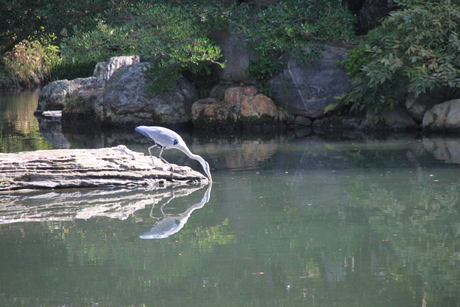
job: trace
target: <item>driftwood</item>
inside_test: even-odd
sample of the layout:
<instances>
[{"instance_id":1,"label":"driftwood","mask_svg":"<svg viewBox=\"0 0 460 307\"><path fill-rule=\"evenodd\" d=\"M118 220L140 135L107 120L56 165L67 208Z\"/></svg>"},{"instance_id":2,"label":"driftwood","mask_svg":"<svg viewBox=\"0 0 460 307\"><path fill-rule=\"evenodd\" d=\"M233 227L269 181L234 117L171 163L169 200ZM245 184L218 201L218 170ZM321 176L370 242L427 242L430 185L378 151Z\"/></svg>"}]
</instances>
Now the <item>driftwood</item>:
<instances>
[{"instance_id":1,"label":"driftwood","mask_svg":"<svg viewBox=\"0 0 460 307\"><path fill-rule=\"evenodd\" d=\"M173 165L173 170L159 159L155 157L153 166L150 156L146 156L142 153L134 152L122 145L116 147L97 149L70 149L48 150L14 153L0 153L0 192L7 193L17 190L32 189L54 189L96 187L131 187L148 186L153 189L174 186L184 186L205 184L209 182L205 176L189 167Z\"/></svg>"}]
</instances>

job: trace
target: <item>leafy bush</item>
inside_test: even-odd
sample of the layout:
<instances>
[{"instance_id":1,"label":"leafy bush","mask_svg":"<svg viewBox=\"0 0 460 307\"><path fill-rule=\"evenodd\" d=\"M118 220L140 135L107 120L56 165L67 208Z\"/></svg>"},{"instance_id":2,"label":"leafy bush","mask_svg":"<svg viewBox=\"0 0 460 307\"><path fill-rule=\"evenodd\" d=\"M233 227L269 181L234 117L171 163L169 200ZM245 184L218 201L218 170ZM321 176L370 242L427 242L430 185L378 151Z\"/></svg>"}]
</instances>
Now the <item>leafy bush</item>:
<instances>
[{"instance_id":1,"label":"leafy bush","mask_svg":"<svg viewBox=\"0 0 460 307\"><path fill-rule=\"evenodd\" d=\"M285 0L262 8L258 10L252 5L242 4L231 20L231 31L243 33L245 39L244 43L247 48L255 53L257 60L251 63L249 73L252 78L260 80L265 80L285 67L279 63L279 57L284 54L292 55L304 62L320 56L323 45L336 40L346 40L353 37L353 17L337 0Z\"/></svg>"},{"instance_id":2,"label":"leafy bush","mask_svg":"<svg viewBox=\"0 0 460 307\"><path fill-rule=\"evenodd\" d=\"M188 6L138 4L126 13L127 22L116 26L111 26L102 23L94 30L90 32L79 33L75 36L64 40L62 51L65 58L81 62L106 60L109 56L138 54L152 61L152 71L157 79L155 83L154 91L160 91L164 88L171 88L184 70L199 74L203 71L210 74L210 66L216 63L220 65L217 61L221 56L221 50L207 38L193 10L187 10Z\"/></svg>"},{"instance_id":3,"label":"leafy bush","mask_svg":"<svg viewBox=\"0 0 460 307\"><path fill-rule=\"evenodd\" d=\"M60 57L56 63L50 67L48 79L51 81L61 80L66 79L71 80L77 78L83 78L92 76L97 63L97 61L89 59L90 60L66 59Z\"/></svg>"},{"instance_id":4,"label":"leafy bush","mask_svg":"<svg viewBox=\"0 0 460 307\"><path fill-rule=\"evenodd\" d=\"M28 86L29 84L33 84L32 79L37 79L41 82L44 81L49 74L49 70L52 65L58 61L58 56L57 54L58 48L50 43L52 40L52 36L49 43L45 44L38 41L29 41L25 40L16 45L14 49L6 53L4 60L4 76L8 76L8 80L2 80L7 84L15 84L19 83L24 86Z\"/></svg>"},{"instance_id":5,"label":"leafy bush","mask_svg":"<svg viewBox=\"0 0 460 307\"><path fill-rule=\"evenodd\" d=\"M362 67L370 63L372 57L370 52L366 52L365 40L357 47L352 49L347 52L348 56L346 60L339 62L339 64L343 65L346 70L348 75L353 78L359 78L364 77L365 73L362 69Z\"/></svg>"},{"instance_id":6,"label":"leafy bush","mask_svg":"<svg viewBox=\"0 0 460 307\"><path fill-rule=\"evenodd\" d=\"M363 49L359 49L354 53L359 54L364 50L367 55L362 57L367 63L361 67L361 73L357 73L356 68L359 64L359 56L354 60L355 64L348 63L348 68L355 66L350 72L355 75L352 91L345 97L347 102L351 104L353 110L373 110L376 115L376 120L380 119L379 115L386 110L391 109L401 101L409 91L418 94L443 86L460 87L460 40L458 36L460 32L460 6L449 1L442 1L430 0L426 1L396 0L402 9L393 12L383 21L381 26L369 33L369 38Z\"/></svg>"}]
</instances>

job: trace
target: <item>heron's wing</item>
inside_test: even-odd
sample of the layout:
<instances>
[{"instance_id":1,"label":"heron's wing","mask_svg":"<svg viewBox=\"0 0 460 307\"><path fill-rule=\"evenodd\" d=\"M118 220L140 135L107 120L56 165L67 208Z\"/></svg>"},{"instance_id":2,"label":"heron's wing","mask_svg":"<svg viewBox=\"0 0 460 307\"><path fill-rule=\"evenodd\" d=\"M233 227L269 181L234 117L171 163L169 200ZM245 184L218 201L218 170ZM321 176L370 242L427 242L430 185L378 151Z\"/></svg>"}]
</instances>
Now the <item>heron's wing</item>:
<instances>
[{"instance_id":1,"label":"heron's wing","mask_svg":"<svg viewBox=\"0 0 460 307\"><path fill-rule=\"evenodd\" d=\"M158 139L156 142L163 146L167 148L175 148L178 143L185 144L183 140L180 135L173 131L165 128L164 128L160 130L157 130L158 136L157 134Z\"/></svg>"},{"instance_id":2,"label":"heron's wing","mask_svg":"<svg viewBox=\"0 0 460 307\"><path fill-rule=\"evenodd\" d=\"M147 131L144 129L139 129L142 127L137 127L136 126L135 131L141 134L147 138L155 142L155 139L151 138L153 137L149 135L148 131Z\"/></svg>"},{"instance_id":3,"label":"heron's wing","mask_svg":"<svg viewBox=\"0 0 460 307\"><path fill-rule=\"evenodd\" d=\"M173 131L169 129L163 127L153 126L141 126L134 129L138 132L155 142L159 146L167 148L176 147L178 143L185 144L183 140L180 135Z\"/></svg>"}]
</instances>

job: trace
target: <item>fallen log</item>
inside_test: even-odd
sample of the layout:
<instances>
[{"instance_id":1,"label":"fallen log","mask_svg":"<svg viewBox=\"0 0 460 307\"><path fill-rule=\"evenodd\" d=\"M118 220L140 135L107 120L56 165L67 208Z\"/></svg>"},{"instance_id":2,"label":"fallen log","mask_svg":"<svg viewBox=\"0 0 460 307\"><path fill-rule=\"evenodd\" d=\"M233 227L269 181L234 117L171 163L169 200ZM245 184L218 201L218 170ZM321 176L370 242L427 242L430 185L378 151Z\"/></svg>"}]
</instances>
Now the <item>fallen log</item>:
<instances>
[{"instance_id":1,"label":"fallen log","mask_svg":"<svg viewBox=\"0 0 460 307\"><path fill-rule=\"evenodd\" d=\"M0 153L0 192L5 193L17 190L32 189L55 189L93 187L129 187L148 186L153 189L174 186L180 186L199 185L208 183L208 179L200 173L191 169L190 167L173 165L173 169L157 157L153 157L153 166L150 156L146 156L142 153L132 151L122 144L116 147L96 149L70 149L48 150L14 153Z\"/></svg>"}]
</instances>

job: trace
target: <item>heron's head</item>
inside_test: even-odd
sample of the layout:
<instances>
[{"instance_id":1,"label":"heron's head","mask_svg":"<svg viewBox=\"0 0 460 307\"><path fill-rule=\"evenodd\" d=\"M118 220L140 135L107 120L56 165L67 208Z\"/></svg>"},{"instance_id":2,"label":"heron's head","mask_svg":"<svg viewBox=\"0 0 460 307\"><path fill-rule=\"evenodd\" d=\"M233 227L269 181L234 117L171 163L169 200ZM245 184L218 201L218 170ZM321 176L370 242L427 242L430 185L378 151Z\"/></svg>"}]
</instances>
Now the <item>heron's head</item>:
<instances>
[{"instance_id":1,"label":"heron's head","mask_svg":"<svg viewBox=\"0 0 460 307\"><path fill-rule=\"evenodd\" d=\"M203 168L210 182L212 182L212 178L210 168L209 163L200 156L195 154L190 153L189 156L190 157L198 161L199 161Z\"/></svg>"}]
</instances>

